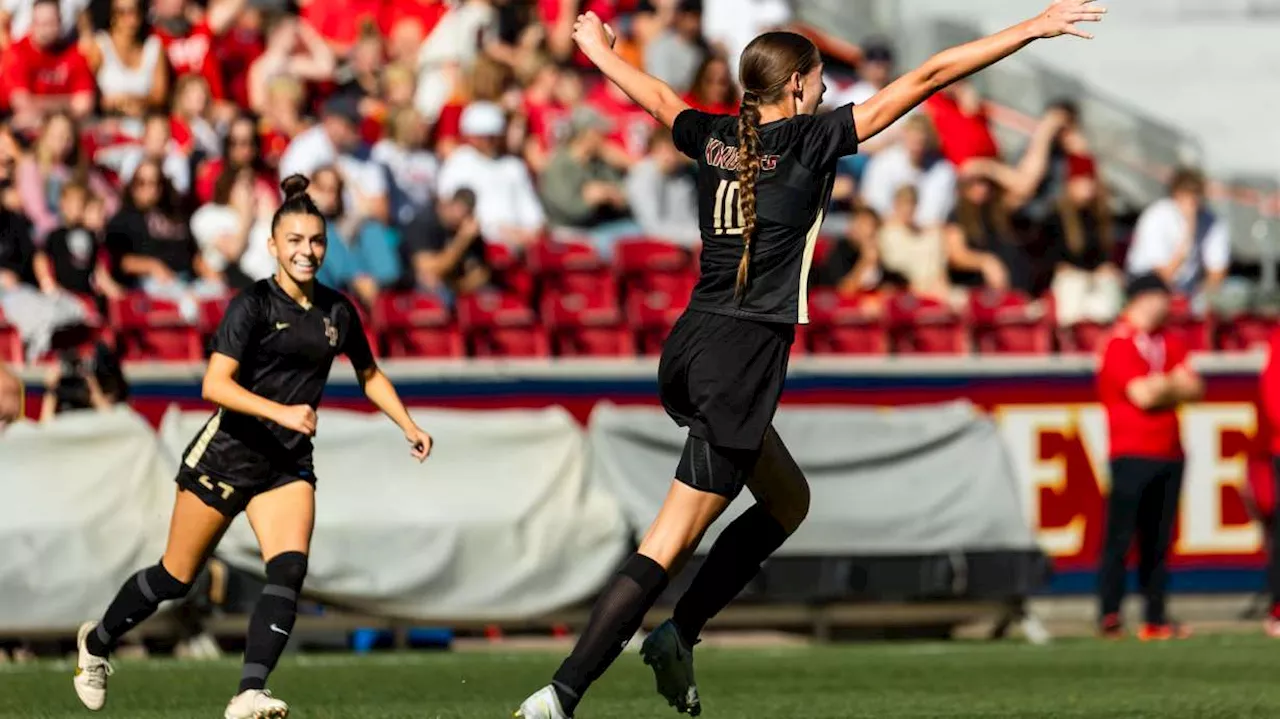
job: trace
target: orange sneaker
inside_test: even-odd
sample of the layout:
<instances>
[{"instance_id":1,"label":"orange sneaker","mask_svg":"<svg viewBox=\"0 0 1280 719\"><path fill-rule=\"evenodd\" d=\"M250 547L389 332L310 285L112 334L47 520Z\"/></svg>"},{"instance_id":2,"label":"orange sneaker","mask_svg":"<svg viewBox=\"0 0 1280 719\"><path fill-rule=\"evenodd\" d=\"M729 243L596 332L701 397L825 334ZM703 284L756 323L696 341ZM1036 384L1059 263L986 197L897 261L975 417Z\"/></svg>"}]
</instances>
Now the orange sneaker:
<instances>
[{"instance_id":1,"label":"orange sneaker","mask_svg":"<svg viewBox=\"0 0 1280 719\"><path fill-rule=\"evenodd\" d=\"M1099 624L1099 636L1105 639L1114 640L1124 639L1126 635L1119 614L1108 614L1103 617Z\"/></svg>"},{"instance_id":2,"label":"orange sneaker","mask_svg":"<svg viewBox=\"0 0 1280 719\"><path fill-rule=\"evenodd\" d=\"M1164 641L1186 639L1192 635L1191 629L1175 622L1159 624L1144 623L1137 634L1140 641Z\"/></svg>"}]
</instances>

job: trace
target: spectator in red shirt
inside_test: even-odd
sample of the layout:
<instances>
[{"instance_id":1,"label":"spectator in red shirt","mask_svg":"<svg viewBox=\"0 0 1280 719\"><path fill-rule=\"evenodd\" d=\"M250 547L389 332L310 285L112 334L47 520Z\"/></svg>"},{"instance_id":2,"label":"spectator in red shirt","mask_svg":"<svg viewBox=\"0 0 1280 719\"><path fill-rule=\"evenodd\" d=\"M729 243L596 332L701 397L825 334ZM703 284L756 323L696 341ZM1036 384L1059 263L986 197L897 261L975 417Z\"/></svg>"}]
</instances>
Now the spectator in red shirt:
<instances>
[{"instance_id":1,"label":"spectator in red shirt","mask_svg":"<svg viewBox=\"0 0 1280 719\"><path fill-rule=\"evenodd\" d=\"M628 163L637 162L645 156L650 138L657 126L654 118L629 99L614 82L606 80L587 95L585 103L612 122L612 129L607 136L610 148L605 159L617 167L625 167Z\"/></svg>"},{"instance_id":2,"label":"spectator in red shirt","mask_svg":"<svg viewBox=\"0 0 1280 719\"><path fill-rule=\"evenodd\" d=\"M1177 407L1204 396L1203 382L1187 362L1188 350L1182 339L1163 330L1171 299L1167 285L1156 275L1142 275L1129 282L1127 307L1105 347L1097 378L1099 397L1107 416L1110 441L1111 492L1108 499L1105 541L1099 565L1100 629L1105 637L1123 636L1120 612L1126 581L1126 558L1136 532L1140 553L1138 582L1146 602L1146 615L1139 637L1147 641L1186 637L1188 632L1167 617L1165 603L1167 578L1166 557L1176 519L1184 465Z\"/></svg>"},{"instance_id":3,"label":"spectator in red shirt","mask_svg":"<svg viewBox=\"0 0 1280 719\"><path fill-rule=\"evenodd\" d=\"M208 11L199 22L194 22L188 17L186 0L153 0L153 20L154 32L164 45L171 68L176 78L191 74L203 76L207 81L212 97L220 101L227 98L222 69L214 50L215 43L230 27L246 4L246 0L217 0L210 2Z\"/></svg>"},{"instance_id":4,"label":"spectator in red shirt","mask_svg":"<svg viewBox=\"0 0 1280 719\"><path fill-rule=\"evenodd\" d=\"M13 111L15 127L37 128L50 112L65 111L78 118L87 117L94 109L94 79L87 62L73 41L62 40L58 0L38 0L33 8L30 33L4 53L3 68L0 79L4 92L2 106Z\"/></svg>"},{"instance_id":5,"label":"spectator in red shirt","mask_svg":"<svg viewBox=\"0 0 1280 719\"><path fill-rule=\"evenodd\" d=\"M1273 472L1272 482L1277 486L1275 496L1280 497L1280 328L1273 331L1269 341L1267 360L1260 378L1258 405L1258 421L1259 441L1265 443L1271 457ZM1270 546L1268 568L1268 582L1272 597L1272 607L1265 623L1266 634L1274 638L1280 638L1280 533L1273 527L1270 533Z\"/></svg>"},{"instance_id":6,"label":"spectator in red shirt","mask_svg":"<svg viewBox=\"0 0 1280 719\"><path fill-rule=\"evenodd\" d=\"M215 185L227 169L251 169L255 178L253 195L278 198L279 194L273 173L266 166L256 122L251 116L242 114L233 121L227 132L220 155L204 161L197 170L195 185L195 198L201 205L213 201Z\"/></svg>"},{"instance_id":7,"label":"spectator in red shirt","mask_svg":"<svg viewBox=\"0 0 1280 719\"><path fill-rule=\"evenodd\" d=\"M982 99L971 83L961 82L932 96L924 102L924 108L933 121L939 135L941 152L954 166L961 167L970 159L998 157L999 152Z\"/></svg>"},{"instance_id":8,"label":"spectator in red shirt","mask_svg":"<svg viewBox=\"0 0 1280 719\"><path fill-rule=\"evenodd\" d=\"M265 9L251 5L243 10L215 47L215 55L225 77L228 99L238 107L249 107L248 82L248 71L252 64L265 51Z\"/></svg>"},{"instance_id":9,"label":"spectator in red shirt","mask_svg":"<svg viewBox=\"0 0 1280 719\"><path fill-rule=\"evenodd\" d=\"M345 56L357 41L362 33L371 28L376 31L384 11L385 3L381 0L304 0L298 3L301 8L301 16L315 28L337 55Z\"/></svg>"}]
</instances>

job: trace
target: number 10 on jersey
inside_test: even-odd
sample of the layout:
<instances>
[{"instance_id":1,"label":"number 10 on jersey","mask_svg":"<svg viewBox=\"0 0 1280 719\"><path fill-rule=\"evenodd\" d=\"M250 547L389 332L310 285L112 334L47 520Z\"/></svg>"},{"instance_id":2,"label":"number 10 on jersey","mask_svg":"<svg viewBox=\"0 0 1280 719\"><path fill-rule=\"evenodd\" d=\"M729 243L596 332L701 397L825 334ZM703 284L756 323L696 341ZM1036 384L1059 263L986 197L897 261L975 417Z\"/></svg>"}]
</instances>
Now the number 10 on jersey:
<instances>
[{"instance_id":1,"label":"number 10 on jersey","mask_svg":"<svg viewBox=\"0 0 1280 719\"><path fill-rule=\"evenodd\" d=\"M714 232L718 235L742 235L744 231L742 214L740 204L740 185L739 181L721 180L716 193L713 215Z\"/></svg>"}]
</instances>

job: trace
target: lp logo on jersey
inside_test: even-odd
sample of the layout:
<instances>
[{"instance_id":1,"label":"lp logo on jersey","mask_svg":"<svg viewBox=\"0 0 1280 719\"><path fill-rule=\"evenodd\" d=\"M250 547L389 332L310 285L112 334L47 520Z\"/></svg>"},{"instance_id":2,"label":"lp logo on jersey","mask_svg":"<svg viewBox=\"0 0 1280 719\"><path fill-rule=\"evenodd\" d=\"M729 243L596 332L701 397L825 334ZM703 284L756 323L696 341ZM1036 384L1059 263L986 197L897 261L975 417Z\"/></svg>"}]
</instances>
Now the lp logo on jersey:
<instances>
[{"instance_id":1,"label":"lp logo on jersey","mask_svg":"<svg viewBox=\"0 0 1280 719\"><path fill-rule=\"evenodd\" d=\"M338 330L332 323L329 317L324 317L323 319L325 327L325 335L328 339L331 347L336 347L338 344Z\"/></svg>"}]
</instances>

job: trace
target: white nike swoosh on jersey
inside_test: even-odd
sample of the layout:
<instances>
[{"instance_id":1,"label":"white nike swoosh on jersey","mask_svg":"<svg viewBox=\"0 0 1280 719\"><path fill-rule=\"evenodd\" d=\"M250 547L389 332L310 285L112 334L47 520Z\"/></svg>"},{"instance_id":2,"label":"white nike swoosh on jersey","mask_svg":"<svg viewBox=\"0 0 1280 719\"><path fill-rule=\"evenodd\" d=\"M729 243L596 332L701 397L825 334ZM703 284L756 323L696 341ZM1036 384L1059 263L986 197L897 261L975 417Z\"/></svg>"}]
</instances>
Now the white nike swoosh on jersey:
<instances>
[{"instance_id":1,"label":"white nike swoosh on jersey","mask_svg":"<svg viewBox=\"0 0 1280 719\"><path fill-rule=\"evenodd\" d=\"M277 322L275 325L275 330L280 331L286 329L290 326L289 323L281 322Z\"/></svg>"},{"instance_id":2,"label":"white nike swoosh on jersey","mask_svg":"<svg viewBox=\"0 0 1280 719\"><path fill-rule=\"evenodd\" d=\"M281 634L285 636L289 636L288 632L280 628L273 622L269 627L271 631Z\"/></svg>"}]
</instances>

